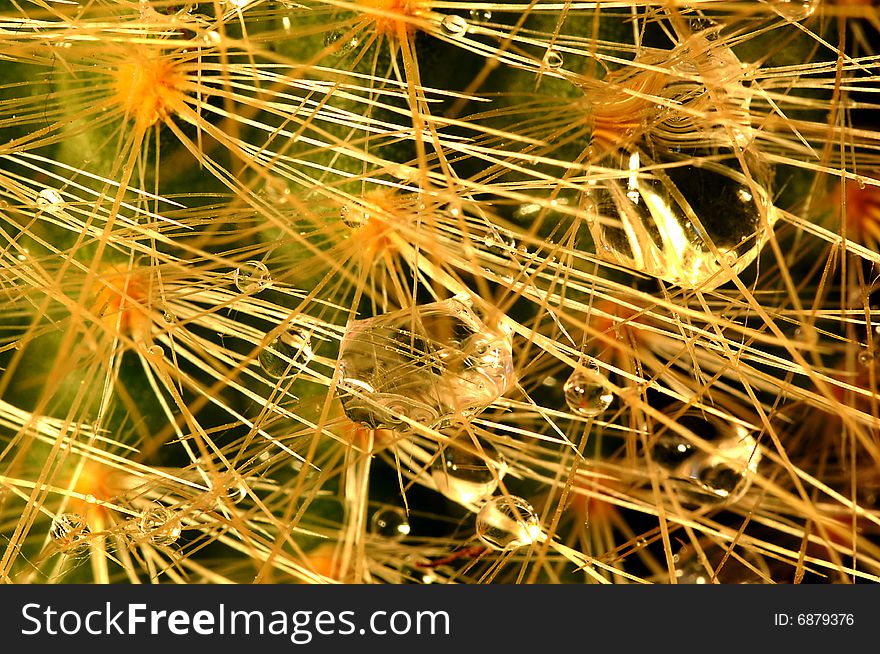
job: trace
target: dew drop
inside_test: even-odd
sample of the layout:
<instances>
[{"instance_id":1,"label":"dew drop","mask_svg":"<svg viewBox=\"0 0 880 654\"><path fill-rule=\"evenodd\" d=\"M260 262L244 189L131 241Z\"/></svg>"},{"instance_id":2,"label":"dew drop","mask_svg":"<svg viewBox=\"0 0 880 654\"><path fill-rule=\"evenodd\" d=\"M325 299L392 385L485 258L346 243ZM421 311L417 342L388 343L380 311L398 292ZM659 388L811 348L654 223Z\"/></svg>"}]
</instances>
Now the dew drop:
<instances>
[{"instance_id":1,"label":"dew drop","mask_svg":"<svg viewBox=\"0 0 880 654\"><path fill-rule=\"evenodd\" d=\"M525 500L516 496L500 496L489 500L481 507L476 518L476 534L485 545L496 550L510 550L528 546L541 538L542 534L538 517L533 507Z\"/></svg>"},{"instance_id":2,"label":"dew drop","mask_svg":"<svg viewBox=\"0 0 880 654\"><path fill-rule=\"evenodd\" d=\"M595 362L588 362L585 369L578 368L572 373L563 386L564 395L568 406L574 413L585 416L597 416L604 412L613 401L613 394L607 387L604 376Z\"/></svg>"},{"instance_id":3,"label":"dew drop","mask_svg":"<svg viewBox=\"0 0 880 654\"><path fill-rule=\"evenodd\" d=\"M610 262L650 274L681 287L712 290L749 267L769 239L779 214L772 203L771 170L750 145L754 138L746 111L737 114L729 130L719 130L713 122L698 118L713 105L707 84L723 78L726 84L740 84L742 64L728 47L708 47L706 37L694 36L694 44L681 45L669 65L678 76L655 93L672 101L653 110L645 106L639 116L619 115L633 98L608 89L587 98L594 120L595 165L618 172L613 177L594 180L586 185L580 205L598 255ZM702 70L707 83L692 81ZM642 129L632 129L633 122L645 121Z\"/></svg>"},{"instance_id":4,"label":"dew drop","mask_svg":"<svg viewBox=\"0 0 880 654\"><path fill-rule=\"evenodd\" d=\"M386 538L397 540L402 539L410 534L410 525L407 519L406 513L402 508L394 506L384 506L374 512L371 519L370 526L371 533Z\"/></svg>"},{"instance_id":5,"label":"dew drop","mask_svg":"<svg viewBox=\"0 0 880 654\"><path fill-rule=\"evenodd\" d=\"M174 314L167 310L164 310L162 315L163 321L167 324L172 324L174 321Z\"/></svg>"},{"instance_id":6,"label":"dew drop","mask_svg":"<svg viewBox=\"0 0 880 654\"><path fill-rule=\"evenodd\" d=\"M36 201L36 205L50 212L57 212L63 207L64 201L62 196L57 190L49 188L44 188L39 193Z\"/></svg>"},{"instance_id":7,"label":"dew drop","mask_svg":"<svg viewBox=\"0 0 880 654\"><path fill-rule=\"evenodd\" d=\"M74 513L61 513L54 518L50 529L50 536L56 545L67 554L74 555L83 553L87 548L90 531L85 519L81 515Z\"/></svg>"},{"instance_id":8,"label":"dew drop","mask_svg":"<svg viewBox=\"0 0 880 654\"><path fill-rule=\"evenodd\" d=\"M405 309L350 323L342 340L338 365L338 390L346 415L353 421L373 428L412 429L410 421L427 425L437 424L442 419L474 415L487 407L510 388L515 380L510 335L485 324L470 306L455 298L447 300Z\"/></svg>"},{"instance_id":9,"label":"dew drop","mask_svg":"<svg viewBox=\"0 0 880 654\"><path fill-rule=\"evenodd\" d=\"M465 33L468 28L468 22L462 17L457 15L451 14L444 17L441 22L441 26L446 33L453 36L459 36Z\"/></svg>"},{"instance_id":10,"label":"dew drop","mask_svg":"<svg viewBox=\"0 0 880 654\"><path fill-rule=\"evenodd\" d=\"M336 56L343 56L357 47L359 43L359 39L355 36L349 35L349 32L342 30L333 30L326 35L324 41L325 46L337 48L331 53Z\"/></svg>"},{"instance_id":11,"label":"dew drop","mask_svg":"<svg viewBox=\"0 0 880 654\"><path fill-rule=\"evenodd\" d=\"M868 367L872 365L874 361L874 355L868 350L864 349L859 352L857 356L857 360L859 364L864 367Z\"/></svg>"},{"instance_id":12,"label":"dew drop","mask_svg":"<svg viewBox=\"0 0 880 654\"><path fill-rule=\"evenodd\" d=\"M470 18L474 21L487 21L491 20L492 16L492 12L488 10L482 9L471 9L469 12Z\"/></svg>"},{"instance_id":13,"label":"dew drop","mask_svg":"<svg viewBox=\"0 0 880 654\"><path fill-rule=\"evenodd\" d=\"M266 265L259 261L252 260L246 262L240 267L236 269L233 276L233 280L237 288L244 294L252 294L260 291L267 287L271 281L271 277Z\"/></svg>"},{"instance_id":14,"label":"dew drop","mask_svg":"<svg viewBox=\"0 0 880 654\"><path fill-rule=\"evenodd\" d=\"M162 359L164 356L164 351L162 347L158 345L151 345L147 350L148 355L153 358L158 359Z\"/></svg>"},{"instance_id":15,"label":"dew drop","mask_svg":"<svg viewBox=\"0 0 880 654\"><path fill-rule=\"evenodd\" d=\"M474 444L467 435L461 435L444 445L431 467L432 478L438 490L449 499L465 504L474 503L493 494L506 471L506 466L497 451L487 442L481 442L483 455L478 453Z\"/></svg>"},{"instance_id":16,"label":"dew drop","mask_svg":"<svg viewBox=\"0 0 880 654\"><path fill-rule=\"evenodd\" d=\"M661 427L661 436L651 444L651 459L666 470L671 486L677 490L683 503L694 505L731 503L740 499L748 489L762 457L756 440L745 428L696 409L692 409L677 418L677 424L710 444L711 448L707 452L699 448L684 435Z\"/></svg>"},{"instance_id":17,"label":"dew drop","mask_svg":"<svg viewBox=\"0 0 880 654\"><path fill-rule=\"evenodd\" d=\"M800 21L805 19L812 15L816 10L820 0L776 0L773 5L780 15L789 20L794 21Z\"/></svg>"},{"instance_id":18,"label":"dew drop","mask_svg":"<svg viewBox=\"0 0 880 654\"><path fill-rule=\"evenodd\" d=\"M156 505L145 510L138 521L138 529L141 536L149 540L154 544L160 546L168 546L177 541L182 531L182 526L174 511L161 505Z\"/></svg>"},{"instance_id":19,"label":"dew drop","mask_svg":"<svg viewBox=\"0 0 880 654\"><path fill-rule=\"evenodd\" d=\"M271 376L277 378L298 373L310 362L313 356L309 333L299 327L291 326L261 351L258 358L260 364L265 372Z\"/></svg>"},{"instance_id":20,"label":"dew drop","mask_svg":"<svg viewBox=\"0 0 880 654\"><path fill-rule=\"evenodd\" d=\"M562 54L554 49L548 49L544 56L543 61L546 66L551 69L558 69L563 65L564 61Z\"/></svg>"}]
</instances>

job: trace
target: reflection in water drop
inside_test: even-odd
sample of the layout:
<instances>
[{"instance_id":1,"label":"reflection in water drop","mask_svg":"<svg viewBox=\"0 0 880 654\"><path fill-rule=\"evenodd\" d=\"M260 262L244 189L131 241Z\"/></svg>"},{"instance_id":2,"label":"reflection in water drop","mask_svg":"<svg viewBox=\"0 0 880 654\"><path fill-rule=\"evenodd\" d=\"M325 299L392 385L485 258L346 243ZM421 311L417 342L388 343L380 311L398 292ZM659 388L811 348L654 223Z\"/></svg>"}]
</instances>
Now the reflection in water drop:
<instances>
[{"instance_id":1,"label":"reflection in water drop","mask_svg":"<svg viewBox=\"0 0 880 654\"><path fill-rule=\"evenodd\" d=\"M578 368L573 372L565 383L563 388L567 404L574 413L585 416L595 416L604 412L613 400L613 395L607 387L606 381L604 376L595 362L589 362L586 368Z\"/></svg>"},{"instance_id":2,"label":"reflection in water drop","mask_svg":"<svg viewBox=\"0 0 880 654\"><path fill-rule=\"evenodd\" d=\"M560 68L564 62L562 54L554 49L548 49L545 54L543 60L547 67L553 69Z\"/></svg>"},{"instance_id":3,"label":"reflection in water drop","mask_svg":"<svg viewBox=\"0 0 880 654\"><path fill-rule=\"evenodd\" d=\"M402 508L394 506L386 506L377 510L371 518L370 529L372 533L390 539L401 539L410 534L410 526L405 512Z\"/></svg>"},{"instance_id":4,"label":"reflection in water drop","mask_svg":"<svg viewBox=\"0 0 880 654\"><path fill-rule=\"evenodd\" d=\"M412 429L407 420L432 426L445 418L472 415L483 410L509 389L515 380L510 338L507 334L489 328L466 303L454 298L350 323L342 340L338 364L340 380L337 387L347 416L352 420L375 428Z\"/></svg>"},{"instance_id":5,"label":"reflection in water drop","mask_svg":"<svg viewBox=\"0 0 880 654\"><path fill-rule=\"evenodd\" d=\"M148 539L154 544L160 546L168 546L177 541L182 531L182 526L174 511L161 505L156 505L144 511L138 522L138 528L142 536Z\"/></svg>"},{"instance_id":6,"label":"reflection in water drop","mask_svg":"<svg viewBox=\"0 0 880 654\"><path fill-rule=\"evenodd\" d=\"M751 476L756 473L761 456L756 439L742 426L726 422L715 416L693 409L676 419L678 424L709 444L710 450L704 451L682 434L671 432L664 427L660 437L653 441L651 448L651 460L665 469L671 486L679 492L679 501L685 504L723 504L740 500L751 484Z\"/></svg>"},{"instance_id":7,"label":"reflection in water drop","mask_svg":"<svg viewBox=\"0 0 880 654\"><path fill-rule=\"evenodd\" d=\"M476 534L485 545L496 550L516 549L527 546L541 539L542 533L536 512L526 500L516 496L501 496L489 500L481 508L476 517Z\"/></svg>"},{"instance_id":8,"label":"reflection in water drop","mask_svg":"<svg viewBox=\"0 0 880 654\"><path fill-rule=\"evenodd\" d=\"M464 34L468 28L468 23L463 17L456 15L446 15L441 22L441 26L446 33L450 35L456 36Z\"/></svg>"},{"instance_id":9,"label":"reflection in water drop","mask_svg":"<svg viewBox=\"0 0 880 654\"><path fill-rule=\"evenodd\" d=\"M769 168L759 161L751 144L754 137L747 111L737 107L735 99L749 95L740 82L742 67L731 50L697 35L672 54L669 61L655 63L670 73L648 72L619 83L664 99L663 103L634 102L631 96L618 97L604 89L587 98L594 115L594 141L599 147L595 161L597 176L590 180L580 204L600 257L639 270L686 288L712 290L746 268L756 257L768 239L778 215L771 201ZM707 87L724 82L727 89L725 110L734 114L733 123L720 130L715 115L719 111Z\"/></svg>"},{"instance_id":10,"label":"reflection in water drop","mask_svg":"<svg viewBox=\"0 0 880 654\"><path fill-rule=\"evenodd\" d=\"M506 471L506 466L495 448L486 442L481 442L482 454L478 453L474 444L466 434L461 434L449 441L441 450L431 467L432 478L439 491L451 500L469 505L493 494L497 488Z\"/></svg>"},{"instance_id":11,"label":"reflection in water drop","mask_svg":"<svg viewBox=\"0 0 880 654\"><path fill-rule=\"evenodd\" d=\"M259 261L247 261L234 271L233 280L237 288L244 294L250 294L258 292L266 287L271 281L271 277L268 269L266 265Z\"/></svg>"},{"instance_id":12,"label":"reflection in water drop","mask_svg":"<svg viewBox=\"0 0 880 654\"><path fill-rule=\"evenodd\" d=\"M820 0L776 0L771 4L781 16L791 21L800 21L806 19L814 13L818 7Z\"/></svg>"},{"instance_id":13,"label":"reflection in water drop","mask_svg":"<svg viewBox=\"0 0 880 654\"><path fill-rule=\"evenodd\" d=\"M258 359L265 372L271 376L277 378L298 373L310 362L313 356L308 332L295 326L291 326L275 339L260 352Z\"/></svg>"}]
</instances>

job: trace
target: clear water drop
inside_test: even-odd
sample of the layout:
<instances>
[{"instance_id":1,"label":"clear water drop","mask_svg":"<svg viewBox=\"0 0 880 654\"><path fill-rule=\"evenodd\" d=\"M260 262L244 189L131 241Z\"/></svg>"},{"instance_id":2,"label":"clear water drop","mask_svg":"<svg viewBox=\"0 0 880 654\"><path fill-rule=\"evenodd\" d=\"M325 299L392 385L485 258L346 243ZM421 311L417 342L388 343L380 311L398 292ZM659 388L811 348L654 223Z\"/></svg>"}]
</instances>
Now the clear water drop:
<instances>
[{"instance_id":1,"label":"clear water drop","mask_svg":"<svg viewBox=\"0 0 880 654\"><path fill-rule=\"evenodd\" d=\"M599 367L595 362L587 362L584 367L574 370L563 386L564 395L569 408L578 415L593 417L599 415L605 411L612 402L614 396L607 386L606 380Z\"/></svg>"},{"instance_id":2,"label":"clear water drop","mask_svg":"<svg viewBox=\"0 0 880 654\"><path fill-rule=\"evenodd\" d=\"M868 367L872 365L874 361L874 356L868 349L864 349L859 352L857 356L857 360L859 364L864 367Z\"/></svg>"},{"instance_id":3,"label":"clear water drop","mask_svg":"<svg viewBox=\"0 0 880 654\"><path fill-rule=\"evenodd\" d=\"M167 324L172 324L174 321L174 314L166 309L167 310L164 310L162 315L163 321Z\"/></svg>"},{"instance_id":4,"label":"clear water drop","mask_svg":"<svg viewBox=\"0 0 880 654\"><path fill-rule=\"evenodd\" d=\"M742 65L731 50L697 35L674 51L666 65L674 74L644 79L644 84L657 84L654 93L670 102L623 113L632 99L604 88L587 97L594 125L595 164L603 174L586 185L579 205L594 241L597 254L607 261L641 271L682 287L712 290L741 272L755 260L771 234L779 215L771 200L771 170L751 145L754 137L747 110L736 112L727 130L701 116L712 115L715 105L708 86L723 81L731 96L748 97L748 90L741 84Z\"/></svg>"},{"instance_id":5,"label":"clear water drop","mask_svg":"<svg viewBox=\"0 0 880 654\"><path fill-rule=\"evenodd\" d=\"M481 443L482 454L478 453L474 444L467 435L460 435L444 445L431 467L432 478L438 490L445 496L454 501L466 504L471 504L492 495L497 488L506 471L506 466L497 450L485 441Z\"/></svg>"},{"instance_id":6,"label":"clear water drop","mask_svg":"<svg viewBox=\"0 0 880 654\"><path fill-rule=\"evenodd\" d=\"M260 291L267 287L271 281L271 277L268 268L263 262L252 260L246 262L236 269L233 276L233 280L237 288L244 294L252 294Z\"/></svg>"},{"instance_id":7,"label":"clear water drop","mask_svg":"<svg viewBox=\"0 0 880 654\"><path fill-rule=\"evenodd\" d=\"M303 329L295 326L289 326L280 336L275 339L261 351L258 357L259 362L264 371L269 375L276 378L297 374L310 362L313 357L309 333Z\"/></svg>"},{"instance_id":8,"label":"clear water drop","mask_svg":"<svg viewBox=\"0 0 880 654\"><path fill-rule=\"evenodd\" d=\"M355 36L344 30L333 30L326 34L324 41L325 46L336 48L332 53L336 56L343 56L350 52L357 47L359 43L359 39Z\"/></svg>"},{"instance_id":9,"label":"clear water drop","mask_svg":"<svg viewBox=\"0 0 880 654\"><path fill-rule=\"evenodd\" d=\"M54 518L50 528L50 536L57 547L69 555L75 555L82 554L88 547L88 540L90 533L88 525L84 517L75 513L61 513Z\"/></svg>"},{"instance_id":10,"label":"clear water drop","mask_svg":"<svg viewBox=\"0 0 880 654\"><path fill-rule=\"evenodd\" d=\"M491 20L492 16L492 12L490 10L482 9L470 9L469 14L471 19L476 22L483 21L487 21Z\"/></svg>"},{"instance_id":11,"label":"clear water drop","mask_svg":"<svg viewBox=\"0 0 880 654\"><path fill-rule=\"evenodd\" d=\"M773 7L778 11L780 15L789 20L797 22L806 19L814 13L818 7L820 0L777 0L773 3Z\"/></svg>"},{"instance_id":12,"label":"clear water drop","mask_svg":"<svg viewBox=\"0 0 880 654\"><path fill-rule=\"evenodd\" d=\"M453 36L459 36L467 32L468 26L467 20L460 16L451 14L444 17L441 22L441 26L446 33Z\"/></svg>"},{"instance_id":13,"label":"clear water drop","mask_svg":"<svg viewBox=\"0 0 880 654\"><path fill-rule=\"evenodd\" d=\"M182 526L174 511L161 505L155 505L145 510L138 521L138 528L140 535L158 546L168 546L177 541L182 532Z\"/></svg>"},{"instance_id":14,"label":"clear water drop","mask_svg":"<svg viewBox=\"0 0 880 654\"><path fill-rule=\"evenodd\" d=\"M488 500L479 511L476 518L476 535L489 548L497 550L511 550L527 546L541 539L542 533L537 515L533 507L525 499L515 496L501 496Z\"/></svg>"},{"instance_id":15,"label":"clear water drop","mask_svg":"<svg viewBox=\"0 0 880 654\"><path fill-rule=\"evenodd\" d=\"M678 491L680 501L686 505L722 504L734 502L740 499L748 489L762 457L756 440L744 427L692 408L676 419L677 424L708 443L710 447L707 451L700 448L683 434L671 431L662 426L660 436L651 443L651 459L665 470L671 486Z\"/></svg>"},{"instance_id":16,"label":"clear water drop","mask_svg":"<svg viewBox=\"0 0 880 654\"><path fill-rule=\"evenodd\" d=\"M562 54L556 50L552 49L548 49L543 57L543 61L546 66L551 69L555 69L559 68L563 65L564 61Z\"/></svg>"},{"instance_id":17,"label":"clear water drop","mask_svg":"<svg viewBox=\"0 0 880 654\"><path fill-rule=\"evenodd\" d=\"M148 347L147 354L152 358L156 359L160 359L164 358L164 351L162 347L154 344Z\"/></svg>"},{"instance_id":18,"label":"clear water drop","mask_svg":"<svg viewBox=\"0 0 880 654\"><path fill-rule=\"evenodd\" d=\"M371 519L370 526L371 533L386 538L397 540L402 539L410 534L410 525L408 521L406 513L402 508L394 506L384 506L374 512Z\"/></svg>"},{"instance_id":19,"label":"clear water drop","mask_svg":"<svg viewBox=\"0 0 880 654\"><path fill-rule=\"evenodd\" d=\"M63 197L57 189L45 188L39 192L36 202L37 206L50 212L57 212L63 207L64 203Z\"/></svg>"},{"instance_id":20,"label":"clear water drop","mask_svg":"<svg viewBox=\"0 0 880 654\"><path fill-rule=\"evenodd\" d=\"M352 421L364 424L374 429L385 428L403 430L412 429L411 421L431 426L456 417L473 415L483 410L508 390L515 380L510 335L486 324L470 306L458 299L453 299L413 307L350 323L342 339L338 364L338 391L346 414Z\"/></svg>"}]
</instances>

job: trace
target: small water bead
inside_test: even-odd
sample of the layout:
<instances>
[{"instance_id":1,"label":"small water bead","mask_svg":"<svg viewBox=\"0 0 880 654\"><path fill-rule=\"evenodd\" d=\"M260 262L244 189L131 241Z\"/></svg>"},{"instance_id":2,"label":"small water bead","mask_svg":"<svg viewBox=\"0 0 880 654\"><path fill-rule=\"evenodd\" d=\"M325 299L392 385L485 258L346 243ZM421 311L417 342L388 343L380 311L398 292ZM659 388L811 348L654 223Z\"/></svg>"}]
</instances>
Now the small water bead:
<instances>
[{"instance_id":1,"label":"small water bead","mask_svg":"<svg viewBox=\"0 0 880 654\"><path fill-rule=\"evenodd\" d=\"M506 465L494 447L486 442L481 443L483 454L478 453L474 444L467 435L450 440L441 450L431 467L432 478L438 490L445 496L454 501L466 504L474 503L493 494L498 487L499 481L506 474Z\"/></svg>"},{"instance_id":2,"label":"small water bead","mask_svg":"<svg viewBox=\"0 0 880 654\"><path fill-rule=\"evenodd\" d=\"M476 22L485 21L491 20L492 16L492 12L488 10L482 9L470 9L469 14L471 19Z\"/></svg>"},{"instance_id":3,"label":"small water bead","mask_svg":"<svg viewBox=\"0 0 880 654\"><path fill-rule=\"evenodd\" d=\"M570 376L563 386L566 402L571 410L578 415L594 417L601 414L611 405L614 396L607 386L607 382L598 365L594 363L588 363L585 368L578 368Z\"/></svg>"},{"instance_id":4,"label":"small water bead","mask_svg":"<svg viewBox=\"0 0 880 654\"><path fill-rule=\"evenodd\" d=\"M293 375L301 371L313 359L313 351L311 347L309 333L300 327L291 326L261 351L258 357L259 362L265 372L274 378L280 378L286 375Z\"/></svg>"},{"instance_id":5,"label":"small water bead","mask_svg":"<svg viewBox=\"0 0 880 654\"><path fill-rule=\"evenodd\" d=\"M371 533L386 538L398 540L403 538L410 534L410 528L406 513L402 508L394 506L384 506L376 511L372 516L370 524L370 529Z\"/></svg>"},{"instance_id":6,"label":"small water bead","mask_svg":"<svg viewBox=\"0 0 880 654\"><path fill-rule=\"evenodd\" d=\"M90 532L87 522L81 515L74 513L61 513L54 518L50 528L50 536L58 548L70 555L82 554L87 548Z\"/></svg>"},{"instance_id":7,"label":"small water bead","mask_svg":"<svg viewBox=\"0 0 880 654\"><path fill-rule=\"evenodd\" d=\"M872 352L866 349L859 351L857 358L858 364L864 367L870 367L874 362L875 358Z\"/></svg>"},{"instance_id":8,"label":"small water bead","mask_svg":"<svg viewBox=\"0 0 880 654\"><path fill-rule=\"evenodd\" d=\"M264 263L254 260L246 262L241 266L235 270L233 277L234 282L239 291L245 294L250 294L258 292L267 287L271 281L271 277L268 268Z\"/></svg>"},{"instance_id":9,"label":"small water bead","mask_svg":"<svg viewBox=\"0 0 880 654\"><path fill-rule=\"evenodd\" d=\"M459 36L465 33L468 29L468 23L463 17L452 14L444 17L441 22L441 26L446 33L453 36Z\"/></svg>"},{"instance_id":10,"label":"small water bead","mask_svg":"<svg viewBox=\"0 0 880 654\"><path fill-rule=\"evenodd\" d=\"M150 345L147 350L147 354L152 358L156 359L160 359L164 358L164 351L162 347L158 345Z\"/></svg>"},{"instance_id":11,"label":"small water bead","mask_svg":"<svg viewBox=\"0 0 880 654\"><path fill-rule=\"evenodd\" d=\"M350 34L350 32L342 30L333 30L326 35L324 41L325 46L337 48L331 53L337 56L343 56L356 48L359 43L359 39L355 36Z\"/></svg>"},{"instance_id":12,"label":"small water bead","mask_svg":"<svg viewBox=\"0 0 880 654\"><path fill-rule=\"evenodd\" d=\"M814 14L821 0L776 0L772 5L780 15L789 20L797 22L805 19Z\"/></svg>"},{"instance_id":13,"label":"small water bead","mask_svg":"<svg viewBox=\"0 0 880 654\"><path fill-rule=\"evenodd\" d=\"M364 424L374 429L386 428L404 430L412 428L408 420L430 426L457 416L469 416L483 410L509 389L515 380L510 334L488 327L464 301L454 298L351 322L342 340L338 364L339 380L337 388L346 414L352 421Z\"/></svg>"},{"instance_id":14,"label":"small water bead","mask_svg":"<svg viewBox=\"0 0 880 654\"><path fill-rule=\"evenodd\" d=\"M693 409L677 418L677 423L709 444L712 448L708 451L699 448L682 434L667 430L651 445L651 459L665 469L672 487L679 491L679 500L685 504L717 504L733 502L741 498L748 489L761 458L756 439L743 427L724 420L716 416Z\"/></svg>"},{"instance_id":15,"label":"small water bead","mask_svg":"<svg viewBox=\"0 0 880 654\"><path fill-rule=\"evenodd\" d=\"M551 69L555 69L559 68L563 65L564 61L562 54L554 49L548 49L544 56L543 61L546 66Z\"/></svg>"},{"instance_id":16,"label":"small water bead","mask_svg":"<svg viewBox=\"0 0 880 654\"><path fill-rule=\"evenodd\" d=\"M174 511L161 505L157 505L145 510L138 521L138 528L141 535L149 540L154 544L160 546L168 546L177 541L182 532L182 526Z\"/></svg>"},{"instance_id":17,"label":"small water bead","mask_svg":"<svg viewBox=\"0 0 880 654\"><path fill-rule=\"evenodd\" d=\"M57 190L49 188L44 188L39 193L36 202L37 206L51 212L55 212L59 210L63 207L64 201L62 195Z\"/></svg>"},{"instance_id":18,"label":"small water bead","mask_svg":"<svg viewBox=\"0 0 880 654\"><path fill-rule=\"evenodd\" d=\"M532 506L525 499L515 496L499 496L488 501L481 507L476 518L476 535L489 548L497 550L512 550L527 546L541 539L543 535L537 514Z\"/></svg>"}]
</instances>

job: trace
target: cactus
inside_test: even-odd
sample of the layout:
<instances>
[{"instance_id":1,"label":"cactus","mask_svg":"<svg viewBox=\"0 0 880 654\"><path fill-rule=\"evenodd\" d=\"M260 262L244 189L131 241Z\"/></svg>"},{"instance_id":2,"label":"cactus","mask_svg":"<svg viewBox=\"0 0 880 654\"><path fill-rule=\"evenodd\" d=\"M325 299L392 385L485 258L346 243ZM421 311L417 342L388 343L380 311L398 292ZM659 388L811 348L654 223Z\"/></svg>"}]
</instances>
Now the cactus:
<instances>
[{"instance_id":1,"label":"cactus","mask_svg":"<svg viewBox=\"0 0 880 654\"><path fill-rule=\"evenodd\" d=\"M0 580L16 583L857 583L880 579L878 335L878 208L876 10L861 2L603 3L432 2L428 0L218 0L214 2L0 2L0 291L4 308L0 346Z\"/></svg>"}]
</instances>

